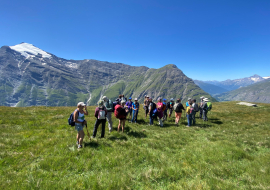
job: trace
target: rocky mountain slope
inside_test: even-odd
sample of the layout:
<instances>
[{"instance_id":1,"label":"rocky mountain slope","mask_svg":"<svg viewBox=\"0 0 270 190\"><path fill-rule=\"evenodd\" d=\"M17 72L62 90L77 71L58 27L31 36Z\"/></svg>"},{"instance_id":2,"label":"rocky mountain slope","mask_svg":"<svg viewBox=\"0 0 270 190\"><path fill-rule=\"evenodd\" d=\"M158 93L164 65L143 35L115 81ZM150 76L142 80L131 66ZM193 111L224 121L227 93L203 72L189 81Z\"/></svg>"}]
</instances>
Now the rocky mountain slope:
<instances>
[{"instance_id":1,"label":"rocky mountain slope","mask_svg":"<svg viewBox=\"0 0 270 190\"><path fill-rule=\"evenodd\" d=\"M14 46L4 46L0 48L0 105L9 106L30 106L35 105L58 106L74 106L77 102L82 101L86 102L90 105L94 105L104 94L114 100L119 94L125 94L127 98L130 96L139 98L139 102L143 100L143 96L147 94L155 99L159 97L174 98L182 97L185 101L189 97L198 98L203 95L210 97L211 101L217 101L201 89L179 69L174 65L167 65L159 69L152 69L144 66L138 67L131 66L120 63L114 63L89 59L83 60L67 60L56 56L27 43L22 43Z\"/></svg>"},{"instance_id":2,"label":"rocky mountain slope","mask_svg":"<svg viewBox=\"0 0 270 190\"><path fill-rule=\"evenodd\" d=\"M260 76L255 74L256 75L252 75L254 76L239 79L231 80L230 79L223 81L202 81L202 82L215 85L224 89L229 90L227 91L235 90L241 87L243 87L260 82L266 79Z\"/></svg>"},{"instance_id":3,"label":"rocky mountain slope","mask_svg":"<svg viewBox=\"0 0 270 190\"><path fill-rule=\"evenodd\" d=\"M266 79L266 80L250 85L246 87L239 88L239 89L224 93L221 94L214 97L221 101L244 101L253 102L270 103L270 79Z\"/></svg>"}]
</instances>

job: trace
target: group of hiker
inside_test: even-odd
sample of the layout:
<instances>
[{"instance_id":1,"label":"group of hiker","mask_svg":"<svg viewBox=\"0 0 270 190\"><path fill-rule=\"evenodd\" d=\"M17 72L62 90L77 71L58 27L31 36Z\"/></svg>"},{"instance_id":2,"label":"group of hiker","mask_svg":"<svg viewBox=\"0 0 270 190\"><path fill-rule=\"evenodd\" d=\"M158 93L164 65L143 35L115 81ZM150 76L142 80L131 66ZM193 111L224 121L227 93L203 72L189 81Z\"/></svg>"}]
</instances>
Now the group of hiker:
<instances>
[{"instance_id":1,"label":"group of hiker","mask_svg":"<svg viewBox=\"0 0 270 190\"><path fill-rule=\"evenodd\" d=\"M187 118L187 127L189 127L196 124L195 116L197 112L200 112L199 118L205 120L203 121L208 121L207 112L212 108L212 104L204 96L200 97L201 101L199 105L196 103L196 99L189 98L184 107L182 103L180 98L175 101L172 97L168 103L166 99L158 98L158 102L156 103L153 102L151 97L146 95L144 101L143 108L145 111L145 120L149 114L149 125L153 125L155 119L157 119L161 128L164 124L168 117L172 117L173 111L175 112L175 123L177 126L184 110ZM112 130L112 114L114 113L115 116L119 121L117 130L119 133L121 128L123 133L125 128L125 123L127 119L132 123L137 123L137 118L140 106L137 98L135 98L133 103L131 96L128 100L124 95L119 95L119 97L113 102L105 96L98 102L98 106L95 110L95 114L96 120L93 131L92 138L96 137L98 127L101 123L101 138L104 138L106 121L108 121L109 132L113 131ZM89 136L90 137L87 127L87 122L83 116L88 115L87 106L82 102L77 103L77 109L72 113L69 119L69 123L71 126L75 126L75 128L78 132L77 137L77 142L78 148L82 148L83 139L85 134L84 133L83 128L85 125ZM167 113L169 110L169 116Z\"/></svg>"}]
</instances>

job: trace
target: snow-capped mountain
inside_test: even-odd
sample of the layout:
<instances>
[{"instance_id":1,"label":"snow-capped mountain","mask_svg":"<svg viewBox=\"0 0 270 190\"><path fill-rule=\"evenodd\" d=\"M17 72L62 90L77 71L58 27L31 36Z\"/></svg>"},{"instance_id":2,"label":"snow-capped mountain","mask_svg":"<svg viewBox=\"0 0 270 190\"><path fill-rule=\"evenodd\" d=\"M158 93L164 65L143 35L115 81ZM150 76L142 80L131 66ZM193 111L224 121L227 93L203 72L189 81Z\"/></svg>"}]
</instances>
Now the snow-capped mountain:
<instances>
[{"instance_id":1,"label":"snow-capped mountain","mask_svg":"<svg viewBox=\"0 0 270 190\"><path fill-rule=\"evenodd\" d=\"M230 91L233 90L250 85L264 80L266 79L256 74L255 75L248 77L239 79L231 80L230 79L223 81L203 81L204 83L213 84L222 88L226 89Z\"/></svg>"},{"instance_id":2,"label":"snow-capped mountain","mask_svg":"<svg viewBox=\"0 0 270 190\"><path fill-rule=\"evenodd\" d=\"M102 96L105 95L113 100L120 94L125 94L127 98L130 96L137 97L141 102L146 94L156 99L160 96L165 97L176 98L176 94L184 100L190 97L198 98L201 96L206 96L215 101L210 95L201 89L179 69L174 65L167 65L159 69L153 69L143 66L139 67L135 67L120 63L113 63L89 59L81 60L68 60L60 58L28 43L22 43L14 46L4 46L0 48L0 106L31 106L36 105L59 106L74 106L79 102L83 101L90 105L95 105ZM171 90L166 89L170 86Z\"/></svg>"}]
</instances>

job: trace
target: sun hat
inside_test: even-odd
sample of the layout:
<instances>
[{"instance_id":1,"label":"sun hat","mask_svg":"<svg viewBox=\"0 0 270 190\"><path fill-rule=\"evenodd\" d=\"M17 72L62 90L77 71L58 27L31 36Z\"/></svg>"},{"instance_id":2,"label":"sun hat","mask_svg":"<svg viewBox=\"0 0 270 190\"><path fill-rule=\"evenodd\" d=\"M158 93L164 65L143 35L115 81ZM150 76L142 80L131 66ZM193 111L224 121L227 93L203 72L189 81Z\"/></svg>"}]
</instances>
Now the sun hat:
<instances>
[{"instance_id":1,"label":"sun hat","mask_svg":"<svg viewBox=\"0 0 270 190\"><path fill-rule=\"evenodd\" d=\"M203 96L201 97L200 98L200 99L204 99L206 97Z\"/></svg>"},{"instance_id":2,"label":"sun hat","mask_svg":"<svg viewBox=\"0 0 270 190\"><path fill-rule=\"evenodd\" d=\"M122 99L121 104L126 103L126 102L127 101L123 100Z\"/></svg>"},{"instance_id":3,"label":"sun hat","mask_svg":"<svg viewBox=\"0 0 270 190\"><path fill-rule=\"evenodd\" d=\"M80 102L76 105L79 106L84 106L87 105L83 103L85 102Z\"/></svg>"},{"instance_id":4,"label":"sun hat","mask_svg":"<svg viewBox=\"0 0 270 190\"><path fill-rule=\"evenodd\" d=\"M133 100L137 101L139 99L136 98Z\"/></svg>"},{"instance_id":5,"label":"sun hat","mask_svg":"<svg viewBox=\"0 0 270 190\"><path fill-rule=\"evenodd\" d=\"M101 99L98 103L98 106L103 106L104 103Z\"/></svg>"},{"instance_id":6,"label":"sun hat","mask_svg":"<svg viewBox=\"0 0 270 190\"><path fill-rule=\"evenodd\" d=\"M188 98L188 100L191 100L191 98Z\"/></svg>"},{"instance_id":7,"label":"sun hat","mask_svg":"<svg viewBox=\"0 0 270 190\"><path fill-rule=\"evenodd\" d=\"M204 98L205 103L206 102L209 101L208 98Z\"/></svg>"},{"instance_id":8,"label":"sun hat","mask_svg":"<svg viewBox=\"0 0 270 190\"><path fill-rule=\"evenodd\" d=\"M104 96L103 95L102 100L106 101L108 99L106 98L108 97Z\"/></svg>"}]
</instances>

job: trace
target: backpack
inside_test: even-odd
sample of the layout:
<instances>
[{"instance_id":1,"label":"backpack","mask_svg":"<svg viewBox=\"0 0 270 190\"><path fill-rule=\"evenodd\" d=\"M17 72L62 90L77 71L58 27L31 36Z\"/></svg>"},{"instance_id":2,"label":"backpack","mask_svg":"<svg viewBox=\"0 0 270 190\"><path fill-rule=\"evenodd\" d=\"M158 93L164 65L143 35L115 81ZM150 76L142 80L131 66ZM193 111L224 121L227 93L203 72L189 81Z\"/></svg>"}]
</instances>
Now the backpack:
<instances>
[{"instance_id":1,"label":"backpack","mask_svg":"<svg viewBox=\"0 0 270 190\"><path fill-rule=\"evenodd\" d=\"M170 109L170 102L167 102L167 106L166 104L167 109Z\"/></svg>"},{"instance_id":2,"label":"backpack","mask_svg":"<svg viewBox=\"0 0 270 190\"><path fill-rule=\"evenodd\" d=\"M74 110L73 114L72 112L68 120L68 124L72 127L73 126L75 126L74 117L74 112L78 109ZM78 115L79 117L79 111L77 111Z\"/></svg>"},{"instance_id":3,"label":"backpack","mask_svg":"<svg viewBox=\"0 0 270 190\"><path fill-rule=\"evenodd\" d=\"M207 109L209 112L212 108L212 103L211 102L207 102Z\"/></svg>"},{"instance_id":4,"label":"backpack","mask_svg":"<svg viewBox=\"0 0 270 190\"><path fill-rule=\"evenodd\" d=\"M114 107L115 107L114 103L110 100L108 100L108 108L110 109L111 107L112 111L110 112L114 112ZM106 108L107 108L107 107L106 106ZM107 110L108 112L108 109Z\"/></svg>"},{"instance_id":5,"label":"backpack","mask_svg":"<svg viewBox=\"0 0 270 190\"><path fill-rule=\"evenodd\" d=\"M156 117L157 113L157 109L155 108L152 113L152 116L155 117Z\"/></svg>"},{"instance_id":6,"label":"backpack","mask_svg":"<svg viewBox=\"0 0 270 190\"><path fill-rule=\"evenodd\" d=\"M116 118L121 119L126 117L126 115L125 110L121 107L122 106L118 104L118 105L115 106L115 108L114 113Z\"/></svg>"},{"instance_id":7,"label":"backpack","mask_svg":"<svg viewBox=\"0 0 270 190\"><path fill-rule=\"evenodd\" d=\"M99 107L98 119L100 120L101 119L106 119L106 115L105 117L106 111L105 113L104 106L101 111Z\"/></svg>"},{"instance_id":8,"label":"backpack","mask_svg":"<svg viewBox=\"0 0 270 190\"><path fill-rule=\"evenodd\" d=\"M199 108L197 103L195 103L194 107L194 111L197 112L199 111Z\"/></svg>"},{"instance_id":9,"label":"backpack","mask_svg":"<svg viewBox=\"0 0 270 190\"><path fill-rule=\"evenodd\" d=\"M190 107L190 114L194 114L195 111L193 107Z\"/></svg>"},{"instance_id":10,"label":"backpack","mask_svg":"<svg viewBox=\"0 0 270 190\"><path fill-rule=\"evenodd\" d=\"M163 104L162 111L164 112L166 109L166 104Z\"/></svg>"}]
</instances>

